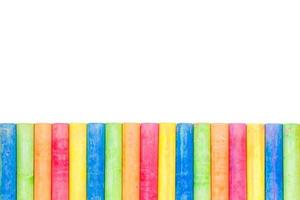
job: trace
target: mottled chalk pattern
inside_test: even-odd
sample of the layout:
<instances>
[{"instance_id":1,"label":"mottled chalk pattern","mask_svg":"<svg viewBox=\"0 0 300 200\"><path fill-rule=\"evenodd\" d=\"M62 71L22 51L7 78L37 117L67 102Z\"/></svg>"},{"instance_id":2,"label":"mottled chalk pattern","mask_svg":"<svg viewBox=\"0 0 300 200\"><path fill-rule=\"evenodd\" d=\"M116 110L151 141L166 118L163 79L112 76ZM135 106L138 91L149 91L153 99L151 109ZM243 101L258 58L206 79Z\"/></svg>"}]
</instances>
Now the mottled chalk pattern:
<instances>
[{"instance_id":1,"label":"mottled chalk pattern","mask_svg":"<svg viewBox=\"0 0 300 200\"><path fill-rule=\"evenodd\" d=\"M141 148L140 156L141 154L140 163L141 161L140 168L140 200L157 200L157 191L158 183L157 185L158 177L158 124L152 123L154 124L141 124Z\"/></svg>"},{"instance_id":2,"label":"mottled chalk pattern","mask_svg":"<svg viewBox=\"0 0 300 200\"><path fill-rule=\"evenodd\" d=\"M51 124L44 124L40 123L34 125L34 199L43 200L51 200Z\"/></svg>"},{"instance_id":3,"label":"mottled chalk pattern","mask_svg":"<svg viewBox=\"0 0 300 200\"><path fill-rule=\"evenodd\" d=\"M16 125L12 124L0 124L0 141L1 139L0 146L0 199L3 200L14 200L16 199L17 191L17 184L16 180L17 176L17 170L16 166L17 162L16 157L16 138Z\"/></svg>"},{"instance_id":4,"label":"mottled chalk pattern","mask_svg":"<svg viewBox=\"0 0 300 200\"><path fill-rule=\"evenodd\" d=\"M197 199L206 200L210 200L211 198L211 156L210 149L211 151L210 144L210 124L204 123L194 124L194 198Z\"/></svg>"},{"instance_id":5,"label":"mottled chalk pattern","mask_svg":"<svg viewBox=\"0 0 300 200\"><path fill-rule=\"evenodd\" d=\"M229 198L229 145L229 141L228 124L212 124L211 127L211 164L211 172L212 196L212 200L228 200Z\"/></svg>"},{"instance_id":6,"label":"mottled chalk pattern","mask_svg":"<svg viewBox=\"0 0 300 200\"><path fill-rule=\"evenodd\" d=\"M104 180L105 170L104 172L105 166L105 124L99 123L90 123L87 127L87 143L88 141L87 150L87 160L88 164L87 169L87 200L104 200Z\"/></svg>"},{"instance_id":7,"label":"mottled chalk pattern","mask_svg":"<svg viewBox=\"0 0 300 200\"><path fill-rule=\"evenodd\" d=\"M297 124L285 124L283 129L284 135L284 190L284 200L300 200L300 145L300 126Z\"/></svg>"},{"instance_id":8,"label":"mottled chalk pattern","mask_svg":"<svg viewBox=\"0 0 300 200\"><path fill-rule=\"evenodd\" d=\"M52 199L55 200L68 200L69 198L68 192L69 190L69 128L68 124L53 124L52 127L52 162L51 166L52 186L51 188L52 192Z\"/></svg>"},{"instance_id":9,"label":"mottled chalk pattern","mask_svg":"<svg viewBox=\"0 0 300 200\"><path fill-rule=\"evenodd\" d=\"M122 159L123 157L122 164L122 200L139 200L140 198L140 141L140 124L136 123L123 123L122 144Z\"/></svg>"},{"instance_id":10,"label":"mottled chalk pattern","mask_svg":"<svg viewBox=\"0 0 300 200\"><path fill-rule=\"evenodd\" d=\"M193 152L193 124L181 123L177 124L176 131L176 191L176 200L193 200L194 198L193 185Z\"/></svg>"},{"instance_id":11,"label":"mottled chalk pattern","mask_svg":"<svg viewBox=\"0 0 300 200\"><path fill-rule=\"evenodd\" d=\"M176 155L176 124L174 123L161 123L159 127L159 159L158 166L159 164L158 177L158 200L175 200L175 187Z\"/></svg>"},{"instance_id":12,"label":"mottled chalk pattern","mask_svg":"<svg viewBox=\"0 0 300 200\"><path fill-rule=\"evenodd\" d=\"M34 184L33 186L34 180L33 172L34 154L33 142L34 132L34 125L32 124L18 124L17 127L17 200L33 200L34 196Z\"/></svg>"},{"instance_id":13,"label":"mottled chalk pattern","mask_svg":"<svg viewBox=\"0 0 300 200\"><path fill-rule=\"evenodd\" d=\"M87 195L86 188L86 173L87 169L86 167L87 161L86 163L87 147L87 127L85 123L71 123L69 126L69 200L86 200Z\"/></svg>"},{"instance_id":14,"label":"mottled chalk pattern","mask_svg":"<svg viewBox=\"0 0 300 200\"><path fill-rule=\"evenodd\" d=\"M283 144L283 126L280 124L266 124L265 127L265 151L266 185L266 200L283 200Z\"/></svg>"},{"instance_id":15,"label":"mottled chalk pattern","mask_svg":"<svg viewBox=\"0 0 300 200\"><path fill-rule=\"evenodd\" d=\"M247 127L247 200L265 200L265 133L263 124L248 124Z\"/></svg>"},{"instance_id":16,"label":"mottled chalk pattern","mask_svg":"<svg viewBox=\"0 0 300 200\"><path fill-rule=\"evenodd\" d=\"M121 200L122 198L122 124L118 123L109 123L107 124L106 125L106 130L105 139L106 143L105 154L105 200Z\"/></svg>"},{"instance_id":17,"label":"mottled chalk pattern","mask_svg":"<svg viewBox=\"0 0 300 200\"><path fill-rule=\"evenodd\" d=\"M247 192L246 187L246 158L246 125L244 124L230 124L229 127L229 161L230 169L229 173L230 179L229 187L230 195L230 200L246 200L246 196Z\"/></svg>"}]
</instances>

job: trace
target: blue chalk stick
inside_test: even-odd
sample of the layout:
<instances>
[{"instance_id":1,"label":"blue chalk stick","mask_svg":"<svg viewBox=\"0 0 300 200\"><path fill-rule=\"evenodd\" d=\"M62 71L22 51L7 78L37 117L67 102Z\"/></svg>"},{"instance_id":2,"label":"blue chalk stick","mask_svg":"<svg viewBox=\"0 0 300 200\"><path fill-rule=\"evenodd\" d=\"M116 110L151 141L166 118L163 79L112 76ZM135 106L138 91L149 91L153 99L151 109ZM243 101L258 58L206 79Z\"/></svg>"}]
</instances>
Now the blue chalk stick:
<instances>
[{"instance_id":1,"label":"blue chalk stick","mask_svg":"<svg viewBox=\"0 0 300 200\"><path fill-rule=\"evenodd\" d=\"M193 155L194 150L193 149L193 124L181 123L177 124L176 131L176 200L193 200L194 196L193 187L194 176L193 169L194 166L193 161L194 156Z\"/></svg>"},{"instance_id":2,"label":"blue chalk stick","mask_svg":"<svg viewBox=\"0 0 300 200\"><path fill-rule=\"evenodd\" d=\"M16 183L17 175L17 170L16 166L17 162L16 157L16 125L14 124L0 124L0 141L1 139L0 146L1 157L0 164L0 199L10 200L14 200L16 199L17 189L16 191L17 185L17 181Z\"/></svg>"},{"instance_id":3,"label":"blue chalk stick","mask_svg":"<svg viewBox=\"0 0 300 200\"><path fill-rule=\"evenodd\" d=\"M266 200L283 200L283 126L280 124L265 124L265 137L266 141L265 146L265 168L266 172L265 173L266 179L265 184L266 182Z\"/></svg>"},{"instance_id":4,"label":"blue chalk stick","mask_svg":"<svg viewBox=\"0 0 300 200\"><path fill-rule=\"evenodd\" d=\"M87 164L88 162L87 170L87 200L104 200L104 185L105 181L104 177L105 173L105 124L99 123L90 123L87 127Z\"/></svg>"}]
</instances>

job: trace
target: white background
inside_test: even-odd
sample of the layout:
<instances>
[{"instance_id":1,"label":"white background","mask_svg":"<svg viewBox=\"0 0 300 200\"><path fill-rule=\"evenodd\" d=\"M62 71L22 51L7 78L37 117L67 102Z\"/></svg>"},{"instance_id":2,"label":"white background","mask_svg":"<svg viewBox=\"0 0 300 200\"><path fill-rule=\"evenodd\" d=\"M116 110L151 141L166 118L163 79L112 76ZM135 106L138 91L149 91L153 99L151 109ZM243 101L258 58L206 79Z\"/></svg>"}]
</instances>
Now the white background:
<instances>
[{"instance_id":1,"label":"white background","mask_svg":"<svg viewBox=\"0 0 300 200\"><path fill-rule=\"evenodd\" d=\"M187 122L300 122L300 74L298 70L300 66L300 1L256 0L247 1L239 0L178 1L154 0L147 1L139 0L99 0L95 1L83 0L20 1L2 0L0 4L0 122L87 122L94 121L111 122L115 121L138 122L164 121Z\"/></svg>"}]
</instances>

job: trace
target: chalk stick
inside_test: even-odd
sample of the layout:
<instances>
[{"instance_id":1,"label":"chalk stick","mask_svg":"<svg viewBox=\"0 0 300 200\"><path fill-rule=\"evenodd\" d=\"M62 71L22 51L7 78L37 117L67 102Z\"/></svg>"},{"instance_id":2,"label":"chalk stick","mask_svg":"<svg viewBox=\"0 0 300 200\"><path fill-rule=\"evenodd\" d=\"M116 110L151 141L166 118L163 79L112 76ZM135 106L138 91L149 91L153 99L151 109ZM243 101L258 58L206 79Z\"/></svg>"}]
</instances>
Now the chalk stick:
<instances>
[{"instance_id":1,"label":"chalk stick","mask_svg":"<svg viewBox=\"0 0 300 200\"><path fill-rule=\"evenodd\" d=\"M265 200L265 153L264 155L265 149L265 133L263 124L248 124L247 127L247 200Z\"/></svg>"},{"instance_id":2,"label":"chalk stick","mask_svg":"<svg viewBox=\"0 0 300 200\"><path fill-rule=\"evenodd\" d=\"M107 125L106 123L105 146L105 200L121 200L122 198L122 124L118 123L108 123Z\"/></svg>"},{"instance_id":3,"label":"chalk stick","mask_svg":"<svg viewBox=\"0 0 300 200\"><path fill-rule=\"evenodd\" d=\"M228 124L212 124L211 127L211 178L212 200L229 200L229 173L228 175L229 169L229 141Z\"/></svg>"},{"instance_id":4,"label":"chalk stick","mask_svg":"<svg viewBox=\"0 0 300 200\"><path fill-rule=\"evenodd\" d=\"M86 131L86 124L80 123L71 123L69 126L69 159L70 157L69 168L70 172L69 176L69 200L85 200L86 198L86 141L87 143L86 138L87 136Z\"/></svg>"},{"instance_id":5,"label":"chalk stick","mask_svg":"<svg viewBox=\"0 0 300 200\"><path fill-rule=\"evenodd\" d=\"M0 140L1 138L0 147L1 156L0 161L0 199L11 200L15 200L17 196L17 160L16 156L17 146L16 125L14 124L0 124Z\"/></svg>"},{"instance_id":6,"label":"chalk stick","mask_svg":"<svg viewBox=\"0 0 300 200\"><path fill-rule=\"evenodd\" d=\"M33 139L34 135L34 128L33 124L17 124L17 199L20 200L33 200L34 196L33 192L34 188L33 184L34 178L33 170L34 162L33 158L34 158L34 143Z\"/></svg>"},{"instance_id":7,"label":"chalk stick","mask_svg":"<svg viewBox=\"0 0 300 200\"><path fill-rule=\"evenodd\" d=\"M35 124L34 129L34 199L45 200L51 200L51 124Z\"/></svg>"},{"instance_id":8,"label":"chalk stick","mask_svg":"<svg viewBox=\"0 0 300 200\"><path fill-rule=\"evenodd\" d=\"M105 124L101 123L89 123L87 126L87 164L87 200L104 200L104 191L105 159Z\"/></svg>"},{"instance_id":9,"label":"chalk stick","mask_svg":"<svg viewBox=\"0 0 300 200\"><path fill-rule=\"evenodd\" d=\"M229 172L230 176L229 181L230 200L246 200L247 196L247 182L246 175L247 177L246 164L247 166L246 158L247 160L246 153L246 136L247 138L246 131L246 125L244 124L230 124L229 127L229 162L230 170Z\"/></svg>"},{"instance_id":10,"label":"chalk stick","mask_svg":"<svg viewBox=\"0 0 300 200\"><path fill-rule=\"evenodd\" d=\"M283 130L284 138L284 145L283 143L284 149L284 184L284 200L299 200L300 198L300 170L299 172L300 166L300 128L299 124L284 124Z\"/></svg>"},{"instance_id":11,"label":"chalk stick","mask_svg":"<svg viewBox=\"0 0 300 200\"><path fill-rule=\"evenodd\" d=\"M122 191L123 200L139 200L139 194L140 186L139 188L140 176L140 124L136 123L124 123L123 126L123 148L122 146L123 152L123 159L122 166L123 164L122 172L123 176L122 183Z\"/></svg>"},{"instance_id":12,"label":"chalk stick","mask_svg":"<svg viewBox=\"0 0 300 200\"><path fill-rule=\"evenodd\" d=\"M193 124L185 123L179 123L176 127L176 200L194 200L194 193L193 189L194 185L194 176L193 171L194 171L193 167L194 165L193 160L193 156L194 151L193 146Z\"/></svg>"},{"instance_id":13,"label":"chalk stick","mask_svg":"<svg viewBox=\"0 0 300 200\"><path fill-rule=\"evenodd\" d=\"M141 138L140 145L141 145L140 152L140 200L157 200L158 175L158 124L152 123L145 123L141 125L141 131L140 140Z\"/></svg>"},{"instance_id":14,"label":"chalk stick","mask_svg":"<svg viewBox=\"0 0 300 200\"><path fill-rule=\"evenodd\" d=\"M57 123L52 125L52 150L51 171L52 187L51 185L52 192L51 190L52 198L54 200L68 200L69 196L69 160L69 125L67 124L61 124Z\"/></svg>"},{"instance_id":15,"label":"chalk stick","mask_svg":"<svg viewBox=\"0 0 300 200\"><path fill-rule=\"evenodd\" d=\"M194 198L196 199L207 200L211 200L211 150L210 145L211 141L210 136L210 124L204 123L199 123L194 125Z\"/></svg>"},{"instance_id":16,"label":"chalk stick","mask_svg":"<svg viewBox=\"0 0 300 200\"><path fill-rule=\"evenodd\" d=\"M282 124L266 124L265 127L265 162L266 192L266 200L283 200L283 144L283 128Z\"/></svg>"},{"instance_id":17,"label":"chalk stick","mask_svg":"<svg viewBox=\"0 0 300 200\"><path fill-rule=\"evenodd\" d=\"M176 148L176 124L174 123L160 123L159 128L159 165L158 174L158 199L161 200L174 200L175 198L175 162L176 156L175 158Z\"/></svg>"}]
</instances>

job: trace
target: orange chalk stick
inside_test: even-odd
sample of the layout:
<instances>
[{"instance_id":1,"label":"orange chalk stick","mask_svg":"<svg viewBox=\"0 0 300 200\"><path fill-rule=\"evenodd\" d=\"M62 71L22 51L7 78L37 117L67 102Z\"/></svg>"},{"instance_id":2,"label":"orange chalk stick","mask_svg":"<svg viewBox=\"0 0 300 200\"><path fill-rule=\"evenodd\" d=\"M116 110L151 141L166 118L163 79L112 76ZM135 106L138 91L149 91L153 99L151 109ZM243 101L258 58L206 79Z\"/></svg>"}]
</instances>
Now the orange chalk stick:
<instances>
[{"instance_id":1,"label":"orange chalk stick","mask_svg":"<svg viewBox=\"0 0 300 200\"><path fill-rule=\"evenodd\" d=\"M211 176L212 200L229 200L229 145L229 141L228 124L212 124L211 127Z\"/></svg>"},{"instance_id":2,"label":"orange chalk stick","mask_svg":"<svg viewBox=\"0 0 300 200\"><path fill-rule=\"evenodd\" d=\"M122 192L123 200L139 200L139 194L140 186L139 188L140 174L140 124L130 123L126 123L124 124L123 125L123 163L122 161L123 169L123 185L122 183L123 188Z\"/></svg>"},{"instance_id":3,"label":"orange chalk stick","mask_svg":"<svg viewBox=\"0 0 300 200\"><path fill-rule=\"evenodd\" d=\"M34 199L45 200L51 200L51 125L49 124L35 124L34 143L34 195Z\"/></svg>"}]
</instances>

